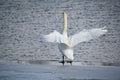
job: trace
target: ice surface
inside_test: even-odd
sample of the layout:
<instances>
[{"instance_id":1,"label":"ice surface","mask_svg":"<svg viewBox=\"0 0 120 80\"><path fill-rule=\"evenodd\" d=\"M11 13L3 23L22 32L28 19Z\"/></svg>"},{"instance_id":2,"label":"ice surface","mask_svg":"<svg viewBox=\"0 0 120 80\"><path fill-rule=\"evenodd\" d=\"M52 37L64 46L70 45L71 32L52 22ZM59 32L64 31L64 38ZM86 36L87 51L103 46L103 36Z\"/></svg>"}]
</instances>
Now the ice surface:
<instances>
[{"instance_id":1,"label":"ice surface","mask_svg":"<svg viewBox=\"0 0 120 80\"><path fill-rule=\"evenodd\" d=\"M120 80L120 67L101 67L89 66L85 66L65 65L66 66L58 65L51 65L47 64L43 65L44 64L39 65L27 64L9 64L1 63L0 66L0 80Z\"/></svg>"}]
</instances>

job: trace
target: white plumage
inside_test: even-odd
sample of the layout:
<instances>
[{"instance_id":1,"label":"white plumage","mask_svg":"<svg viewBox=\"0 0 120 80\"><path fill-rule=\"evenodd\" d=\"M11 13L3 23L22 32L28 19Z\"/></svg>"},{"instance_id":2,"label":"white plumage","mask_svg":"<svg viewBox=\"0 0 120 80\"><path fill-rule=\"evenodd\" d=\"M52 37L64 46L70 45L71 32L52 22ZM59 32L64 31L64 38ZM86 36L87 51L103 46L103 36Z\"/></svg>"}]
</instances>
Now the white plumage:
<instances>
[{"instance_id":1,"label":"white plumage","mask_svg":"<svg viewBox=\"0 0 120 80\"><path fill-rule=\"evenodd\" d=\"M78 44L82 42L86 42L93 39L97 38L102 35L106 33L108 31L104 28L95 28L87 30L85 29L78 33L74 35L68 37L67 32L67 15L64 11L64 29L63 34L61 34L55 30L55 31L47 35L44 35L43 37L45 41L49 42L58 43L58 47L60 51L60 52L63 54L61 55L66 57L71 61L74 59L73 54L73 47Z\"/></svg>"}]
</instances>

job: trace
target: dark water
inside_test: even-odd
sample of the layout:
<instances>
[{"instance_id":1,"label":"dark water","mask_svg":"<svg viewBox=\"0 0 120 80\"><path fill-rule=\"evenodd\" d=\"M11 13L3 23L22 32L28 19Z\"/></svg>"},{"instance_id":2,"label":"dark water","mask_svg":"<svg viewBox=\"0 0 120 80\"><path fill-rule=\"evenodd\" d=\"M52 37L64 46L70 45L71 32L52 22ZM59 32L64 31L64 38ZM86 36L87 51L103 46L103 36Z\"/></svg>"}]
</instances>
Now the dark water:
<instances>
[{"instance_id":1,"label":"dark water","mask_svg":"<svg viewBox=\"0 0 120 80\"><path fill-rule=\"evenodd\" d=\"M90 42L82 43L78 45L74 48L75 60L76 61L85 61L106 62L110 62L109 66L110 65L112 65L111 62L117 63L120 64L120 11L120 0L68 0L0 0L0 59L3 60L56 60L60 60L61 58L61 53L60 53L56 44L42 42L41 34L45 35L50 33L55 30L56 30L61 33L63 30L63 12L65 11L68 15L68 35L73 35L83 30L84 29L101 28L105 26L108 31L105 35L91 41Z\"/></svg>"},{"instance_id":2,"label":"dark water","mask_svg":"<svg viewBox=\"0 0 120 80\"><path fill-rule=\"evenodd\" d=\"M87 66L67 65L63 66L61 65L57 65L51 64L53 65L45 64L34 65L32 64L15 64L11 63L13 64L8 63L10 64L1 63L0 66L0 80L120 80L120 67L99 67L91 66Z\"/></svg>"}]
</instances>

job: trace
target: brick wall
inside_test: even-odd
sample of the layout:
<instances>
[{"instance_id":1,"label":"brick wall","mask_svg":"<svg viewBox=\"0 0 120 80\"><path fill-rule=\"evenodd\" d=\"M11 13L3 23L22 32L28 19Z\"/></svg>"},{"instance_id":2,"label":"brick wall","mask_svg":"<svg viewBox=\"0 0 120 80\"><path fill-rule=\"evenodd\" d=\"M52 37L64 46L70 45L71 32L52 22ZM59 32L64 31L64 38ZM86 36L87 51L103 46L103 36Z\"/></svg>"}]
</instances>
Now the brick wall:
<instances>
[{"instance_id":1,"label":"brick wall","mask_svg":"<svg viewBox=\"0 0 120 80\"><path fill-rule=\"evenodd\" d=\"M99 27L107 26L106 28L108 29L108 33L101 37L97 39L90 41L87 43L82 43L78 45L74 48L75 60L76 61L85 61L100 62L104 62L119 63L120 61L120 1L118 0L0 0L0 59L3 60L32 60L30 59L39 60L60 60L61 56L56 44L42 42L41 35L42 34L47 34L55 30L62 32L63 28L63 11L67 12L68 16L68 35L72 35L84 29L98 28Z\"/></svg>"}]
</instances>

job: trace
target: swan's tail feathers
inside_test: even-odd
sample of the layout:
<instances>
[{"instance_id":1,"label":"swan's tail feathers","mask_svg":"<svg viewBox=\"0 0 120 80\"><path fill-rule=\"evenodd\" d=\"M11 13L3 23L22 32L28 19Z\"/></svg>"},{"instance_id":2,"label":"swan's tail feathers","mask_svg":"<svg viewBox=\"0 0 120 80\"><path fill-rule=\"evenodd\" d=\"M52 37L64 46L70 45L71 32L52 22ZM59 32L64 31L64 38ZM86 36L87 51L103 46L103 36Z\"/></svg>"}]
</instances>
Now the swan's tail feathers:
<instances>
[{"instance_id":1,"label":"swan's tail feathers","mask_svg":"<svg viewBox=\"0 0 120 80\"><path fill-rule=\"evenodd\" d=\"M97 38L102 35L106 33L107 31L108 30L104 28L106 27L102 28L95 28L88 30L84 30L70 37L72 37L72 45L74 46L82 42L86 42L93 39Z\"/></svg>"},{"instance_id":2,"label":"swan's tail feathers","mask_svg":"<svg viewBox=\"0 0 120 80\"><path fill-rule=\"evenodd\" d=\"M66 45L67 41L66 37L65 37L61 34L55 30L55 31L47 35L43 35L43 39L46 43L47 42L60 43L65 43Z\"/></svg>"}]
</instances>

